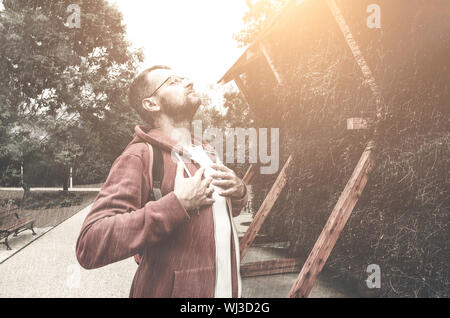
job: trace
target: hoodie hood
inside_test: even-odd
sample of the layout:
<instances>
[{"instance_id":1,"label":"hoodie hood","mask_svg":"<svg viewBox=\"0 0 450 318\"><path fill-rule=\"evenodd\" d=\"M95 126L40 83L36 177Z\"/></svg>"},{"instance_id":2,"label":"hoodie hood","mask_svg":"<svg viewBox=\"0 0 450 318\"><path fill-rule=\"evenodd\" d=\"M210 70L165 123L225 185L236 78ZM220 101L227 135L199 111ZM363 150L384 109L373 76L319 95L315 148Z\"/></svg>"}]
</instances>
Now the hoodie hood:
<instances>
[{"instance_id":1,"label":"hoodie hood","mask_svg":"<svg viewBox=\"0 0 450 318\"><path fill-rule=\"evenodd\" d=\"M149 143L153 146L158 148L163 151L169 152L176 151L179 155L191 160L191 155L185 148L178 144L165 134L159 129L150 129L146 127L137 125L135 128L135 134L133 139L128 146L137 143L144 142ZM192 138L194 145L201 145L207 150L215 153L215 149L210 146L209 144L202 140L196 139L192 134Z\"/></svg>"}]
</instances>

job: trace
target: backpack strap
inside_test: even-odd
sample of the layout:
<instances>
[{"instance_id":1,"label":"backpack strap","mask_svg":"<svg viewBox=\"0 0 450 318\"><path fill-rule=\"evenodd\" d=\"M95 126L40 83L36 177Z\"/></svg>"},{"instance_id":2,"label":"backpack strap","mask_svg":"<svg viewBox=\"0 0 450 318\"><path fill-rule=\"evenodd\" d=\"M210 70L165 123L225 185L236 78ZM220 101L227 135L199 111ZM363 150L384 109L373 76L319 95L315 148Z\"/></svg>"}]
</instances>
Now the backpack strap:
<instances>
[{"instance_id":1,"label":"backpack strap","mask_svg":"<svg viewBox=\"0 0 450 318\"><path fill-rule=\"evenodd\" d=\"M159 200L162 196L161 187L164 174L164 163L162 154L161 150L157 147L152 147L149 143L148 145L150 153L150 157L153 152L153 160L151 169L152 173L150 180L153 180L152 185L152 195L150 199L152 201Z\"/></svg>"},{"instance_id":2,"label":"backpack strap","mask_svg":"<svg viewBox=\"0 0 450 318\"><path fill-rule=\"evenodd\" d=\"M153 147L148 143L150 160L151 170L150 180L152 191L150 194L150 201L155 201L159 200L162 196L161 187L164 174L164 163L162 154L161 150L157 147ZM142 257L142 254L136 254L134 257L136 264L140 265ZM149 170L150 173L150 167Z\"/></svg>"}]
</instances>

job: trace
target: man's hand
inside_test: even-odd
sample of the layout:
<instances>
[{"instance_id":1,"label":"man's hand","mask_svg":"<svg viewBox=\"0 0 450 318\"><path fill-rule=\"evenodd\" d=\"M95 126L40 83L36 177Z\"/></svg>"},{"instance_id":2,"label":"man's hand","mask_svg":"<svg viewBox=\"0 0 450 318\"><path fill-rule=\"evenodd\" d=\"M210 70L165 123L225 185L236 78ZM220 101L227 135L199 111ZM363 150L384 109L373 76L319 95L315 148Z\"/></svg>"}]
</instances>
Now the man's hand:
<instances>
[{"instance_id":1,"label":"man's hand","mask_svg":"<svg viewBox=\"0 0 450 318\"><path fill-rule=\"evenodd\" d=\"M210 166L216 171L210 175L213 179L212 184L221 188L225 190L221 192L218 194L225 197L242 198L245 194L245 186L243 182L236 175L232 170L225 166L220 164L214 164Z\"/></svg>"},{"instance_id":2,"label":"man's hand","mask_svg":"<svg viewBox=\"0 0 450 318\"><path fill-rule=\"evenodd\" d=\"M203 175L205 170L204 168L200 168L195 174L192 178L184 178L184 165L178 161L174 187L174 192L180 202L187 211L206 206L212 205L215 201L212 197L212 194L215 190L210 186L212 179L208 178L204 180L201 179Z\"/></svg>"}]
</instances>

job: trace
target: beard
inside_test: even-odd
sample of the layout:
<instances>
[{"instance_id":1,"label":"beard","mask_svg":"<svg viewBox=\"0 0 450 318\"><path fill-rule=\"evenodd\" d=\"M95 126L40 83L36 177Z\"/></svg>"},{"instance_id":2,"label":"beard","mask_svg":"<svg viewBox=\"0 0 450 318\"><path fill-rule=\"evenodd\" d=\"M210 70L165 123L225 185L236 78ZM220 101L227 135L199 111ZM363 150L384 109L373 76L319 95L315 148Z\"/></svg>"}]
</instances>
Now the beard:
<instances>
[{"instance_id":1,"label":"beard","mask_svg":"<svg viewBox=\"0 0 450 318\"><path fill-rule=\"evenodd\" d=\"M163 99L161 101L161 112L178 122L183 121L192 121L194 116L198 109L201 104L200 98L195 95L186 95L184 104L180 105L174 105L170 103Z\"/></svg>"}]
</instances>

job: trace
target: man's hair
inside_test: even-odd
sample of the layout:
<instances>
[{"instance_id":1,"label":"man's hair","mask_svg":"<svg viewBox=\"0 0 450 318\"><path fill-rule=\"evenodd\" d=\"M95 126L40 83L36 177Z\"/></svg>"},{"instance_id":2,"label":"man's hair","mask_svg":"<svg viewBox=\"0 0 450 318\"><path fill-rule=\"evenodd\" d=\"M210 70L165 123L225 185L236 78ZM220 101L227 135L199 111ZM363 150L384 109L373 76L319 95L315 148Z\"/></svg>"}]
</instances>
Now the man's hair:
<instances>
[{"instance_id":1,"label":"man's hair","mask_svg":"<svg viewBox=\"0 0 450 318\"><path fill-rule=\"evenodd\" d=\"M160 69L171 69L170 67L163 65L155 65L145 70L138 75L133 81L130 86L129 95L129 100L130 106L137 111L137 112L146 123L153 124L153 118L143 109L142 104L142 100L147 97L152 93L149 89L148 76L152 71Z\"/></svg>"}]
</instances>

